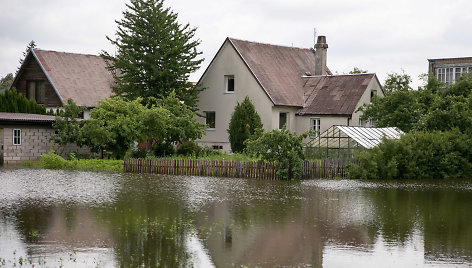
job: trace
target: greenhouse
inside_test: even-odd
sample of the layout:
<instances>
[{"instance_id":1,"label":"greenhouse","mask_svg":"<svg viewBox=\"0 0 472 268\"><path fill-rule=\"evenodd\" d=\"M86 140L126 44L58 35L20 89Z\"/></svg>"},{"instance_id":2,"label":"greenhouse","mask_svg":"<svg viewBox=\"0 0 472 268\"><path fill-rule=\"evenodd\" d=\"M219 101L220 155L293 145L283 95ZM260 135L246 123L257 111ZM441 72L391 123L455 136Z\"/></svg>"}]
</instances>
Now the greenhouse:
<instances>
[{"instance_id":1,"label":"greenhouse","mask_svg":"<svg viewBox=\"0 0 472 268\"><path fill-rule=\"evenodd\" d=\"M352 127L348 126L340 126L334 125L307 143L305 148L305 152L308 158L352 158L355 151L366 148L367 149L373 148L381 142L383 138L390 139L399 139L403 132L399 129L395 127L381 128Z\"/></svg>"}]
</instances>

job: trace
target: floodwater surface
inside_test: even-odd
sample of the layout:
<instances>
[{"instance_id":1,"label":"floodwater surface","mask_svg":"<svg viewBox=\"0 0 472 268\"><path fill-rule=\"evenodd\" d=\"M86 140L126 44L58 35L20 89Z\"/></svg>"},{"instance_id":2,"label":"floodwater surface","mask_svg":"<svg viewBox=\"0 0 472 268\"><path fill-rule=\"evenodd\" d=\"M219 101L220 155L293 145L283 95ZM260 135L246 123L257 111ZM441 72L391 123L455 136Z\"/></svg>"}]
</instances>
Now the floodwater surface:
<instances>
[{"instance_id":1,"label":"floodwater surface","mask_svg":"<svg viewBox=\"0 0 472 268\"><path fill-rule=\"evenodd\" d=\"M22 266L49 267L242 267L470 267L472 263L472 183L465 181L419 181L415 182L395 181L372 182L343 180L314 180L294 182L196 177L98 173L90 172L44 170L20 168L0 168L0 267Z\"/></svg>"}]
</instances>

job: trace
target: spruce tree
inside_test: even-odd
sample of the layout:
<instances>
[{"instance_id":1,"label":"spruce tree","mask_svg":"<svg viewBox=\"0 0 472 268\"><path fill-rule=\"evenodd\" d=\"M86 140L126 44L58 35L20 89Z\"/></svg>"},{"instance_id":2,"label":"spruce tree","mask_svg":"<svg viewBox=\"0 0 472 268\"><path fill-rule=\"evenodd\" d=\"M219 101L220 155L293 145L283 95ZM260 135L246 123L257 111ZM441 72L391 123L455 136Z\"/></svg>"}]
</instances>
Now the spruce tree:
<instances>
[{"instance_id":1,"label":"spruce tree","mask_svg":"<svg viewBox=\"0 0 472 268\"><path fill-rule=\"evenodd\" d=\"M196 50L201 41L194 38L196 28L191 28L189 24L183 25L178 23L176 13L164 7L163 0L131 0L123 14L124 18L116 22L118 26L115 40L106 37L117 49L115 57L103 51L102 55L110 64L109 69L115 73L116 86L112 89L119 95L131 100L141 97L146 104L152 103L154 98L160 98L168 96L174 90L177 97L191 107L195 107L200 89L196 88L193 84L188 81L189 74L197 70L203 59L196 59L201 53Z\"/></svg>"},{"instance_id":2,"label":"spruce tree","mask_svg":"<svg viewBox=\"0 0 472 268\"><path fill-rule=\"evenodd\" d=\"M259 116L254 106L247 95L243 102L240 103L238 102L232 115L229 125L228 133L231 146L231 150L236 153L241 153L245 148L244 141L248 139L252 135L256 132L257 129L261 129L263 125Z\"/></svg>"}]
</instances>

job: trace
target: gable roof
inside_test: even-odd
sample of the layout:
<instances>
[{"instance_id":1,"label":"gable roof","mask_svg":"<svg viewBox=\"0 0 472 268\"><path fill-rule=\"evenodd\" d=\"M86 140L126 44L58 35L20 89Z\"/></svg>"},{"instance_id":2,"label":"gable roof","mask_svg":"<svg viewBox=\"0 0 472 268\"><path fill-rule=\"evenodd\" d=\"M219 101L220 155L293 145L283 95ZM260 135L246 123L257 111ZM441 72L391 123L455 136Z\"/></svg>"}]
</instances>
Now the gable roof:
<instances>
[{"instance_id":1,"label":"gable roof","mask_svg":"<svg viewBox=\"0 0 472 268\"><path fill-rule=\"evenodd\" d=\"M355 112L355 109L360 99L364 93L372 79L377 77L372 73L370 74L340 75L330 76L321 76L307 77L304 84L305 100L305 107L299 111L299 115L350 115Z\"/></svg>"},{"instance_id":2,"label":"gable roof","mask_svg":"<svg viewBox=\"0 0 472 268\"><path fill-rule=\"evenodd\" d=\"M310 48L302 48L281 46L240 40L232 38L227 38L227 40L234 48L258 82L272 101L274 105L289 106L303 106L303 99L302 92L303 82L300 77L308 73L315 73L315 50Z\"/></svg>"},{"instance_id":3,"label":"gable roof","mask_svg":"<svg viewBox=\"0 0 472 268\"><path fill-rule=\"evenodd\" d=\"M111 86L114 84L114 78L111 72L107 70L107 63L102 57L94 55L70 53L35 49L30 51L27 58L33 56L38 63L54 89L63 103L69 98L73 99L78 106L95 107L99 100L108 98L113 94Z\"/></svg>"}]
</instances>

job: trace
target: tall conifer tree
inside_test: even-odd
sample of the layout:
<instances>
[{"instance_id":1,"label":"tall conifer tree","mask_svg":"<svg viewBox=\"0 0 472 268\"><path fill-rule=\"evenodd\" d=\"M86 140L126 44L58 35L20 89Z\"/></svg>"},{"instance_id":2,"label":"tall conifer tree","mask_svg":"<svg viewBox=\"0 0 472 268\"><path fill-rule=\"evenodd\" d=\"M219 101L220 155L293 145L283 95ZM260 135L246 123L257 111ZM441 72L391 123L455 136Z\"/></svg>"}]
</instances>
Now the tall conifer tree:
<instances>
[{"instance_id":1,"label":"tall conifer tree","mask_svg":"<svg viewBox=\"0 0 472 268\"><path fill-rule=\"evenodd\" d=\"M110 69L116 73L116 85L114 89L117 94L131 100L141 97L148 105L155 98L167 97L174 90L177 97L191 107L195 107L200 89L198 89L188 81L189 74L197 70L203 59L196 59L201 53L196 50L201 41L194 38L196 28L191 28L189 24L182 25L177 22L177 14L163 6L163 0L131 0L123 14L123 19L115 22L119 25L114 40L107 36L107 38L117 49L115 57L103 51L102 56L110 62Z\"/></svg>"}]
</instances>

